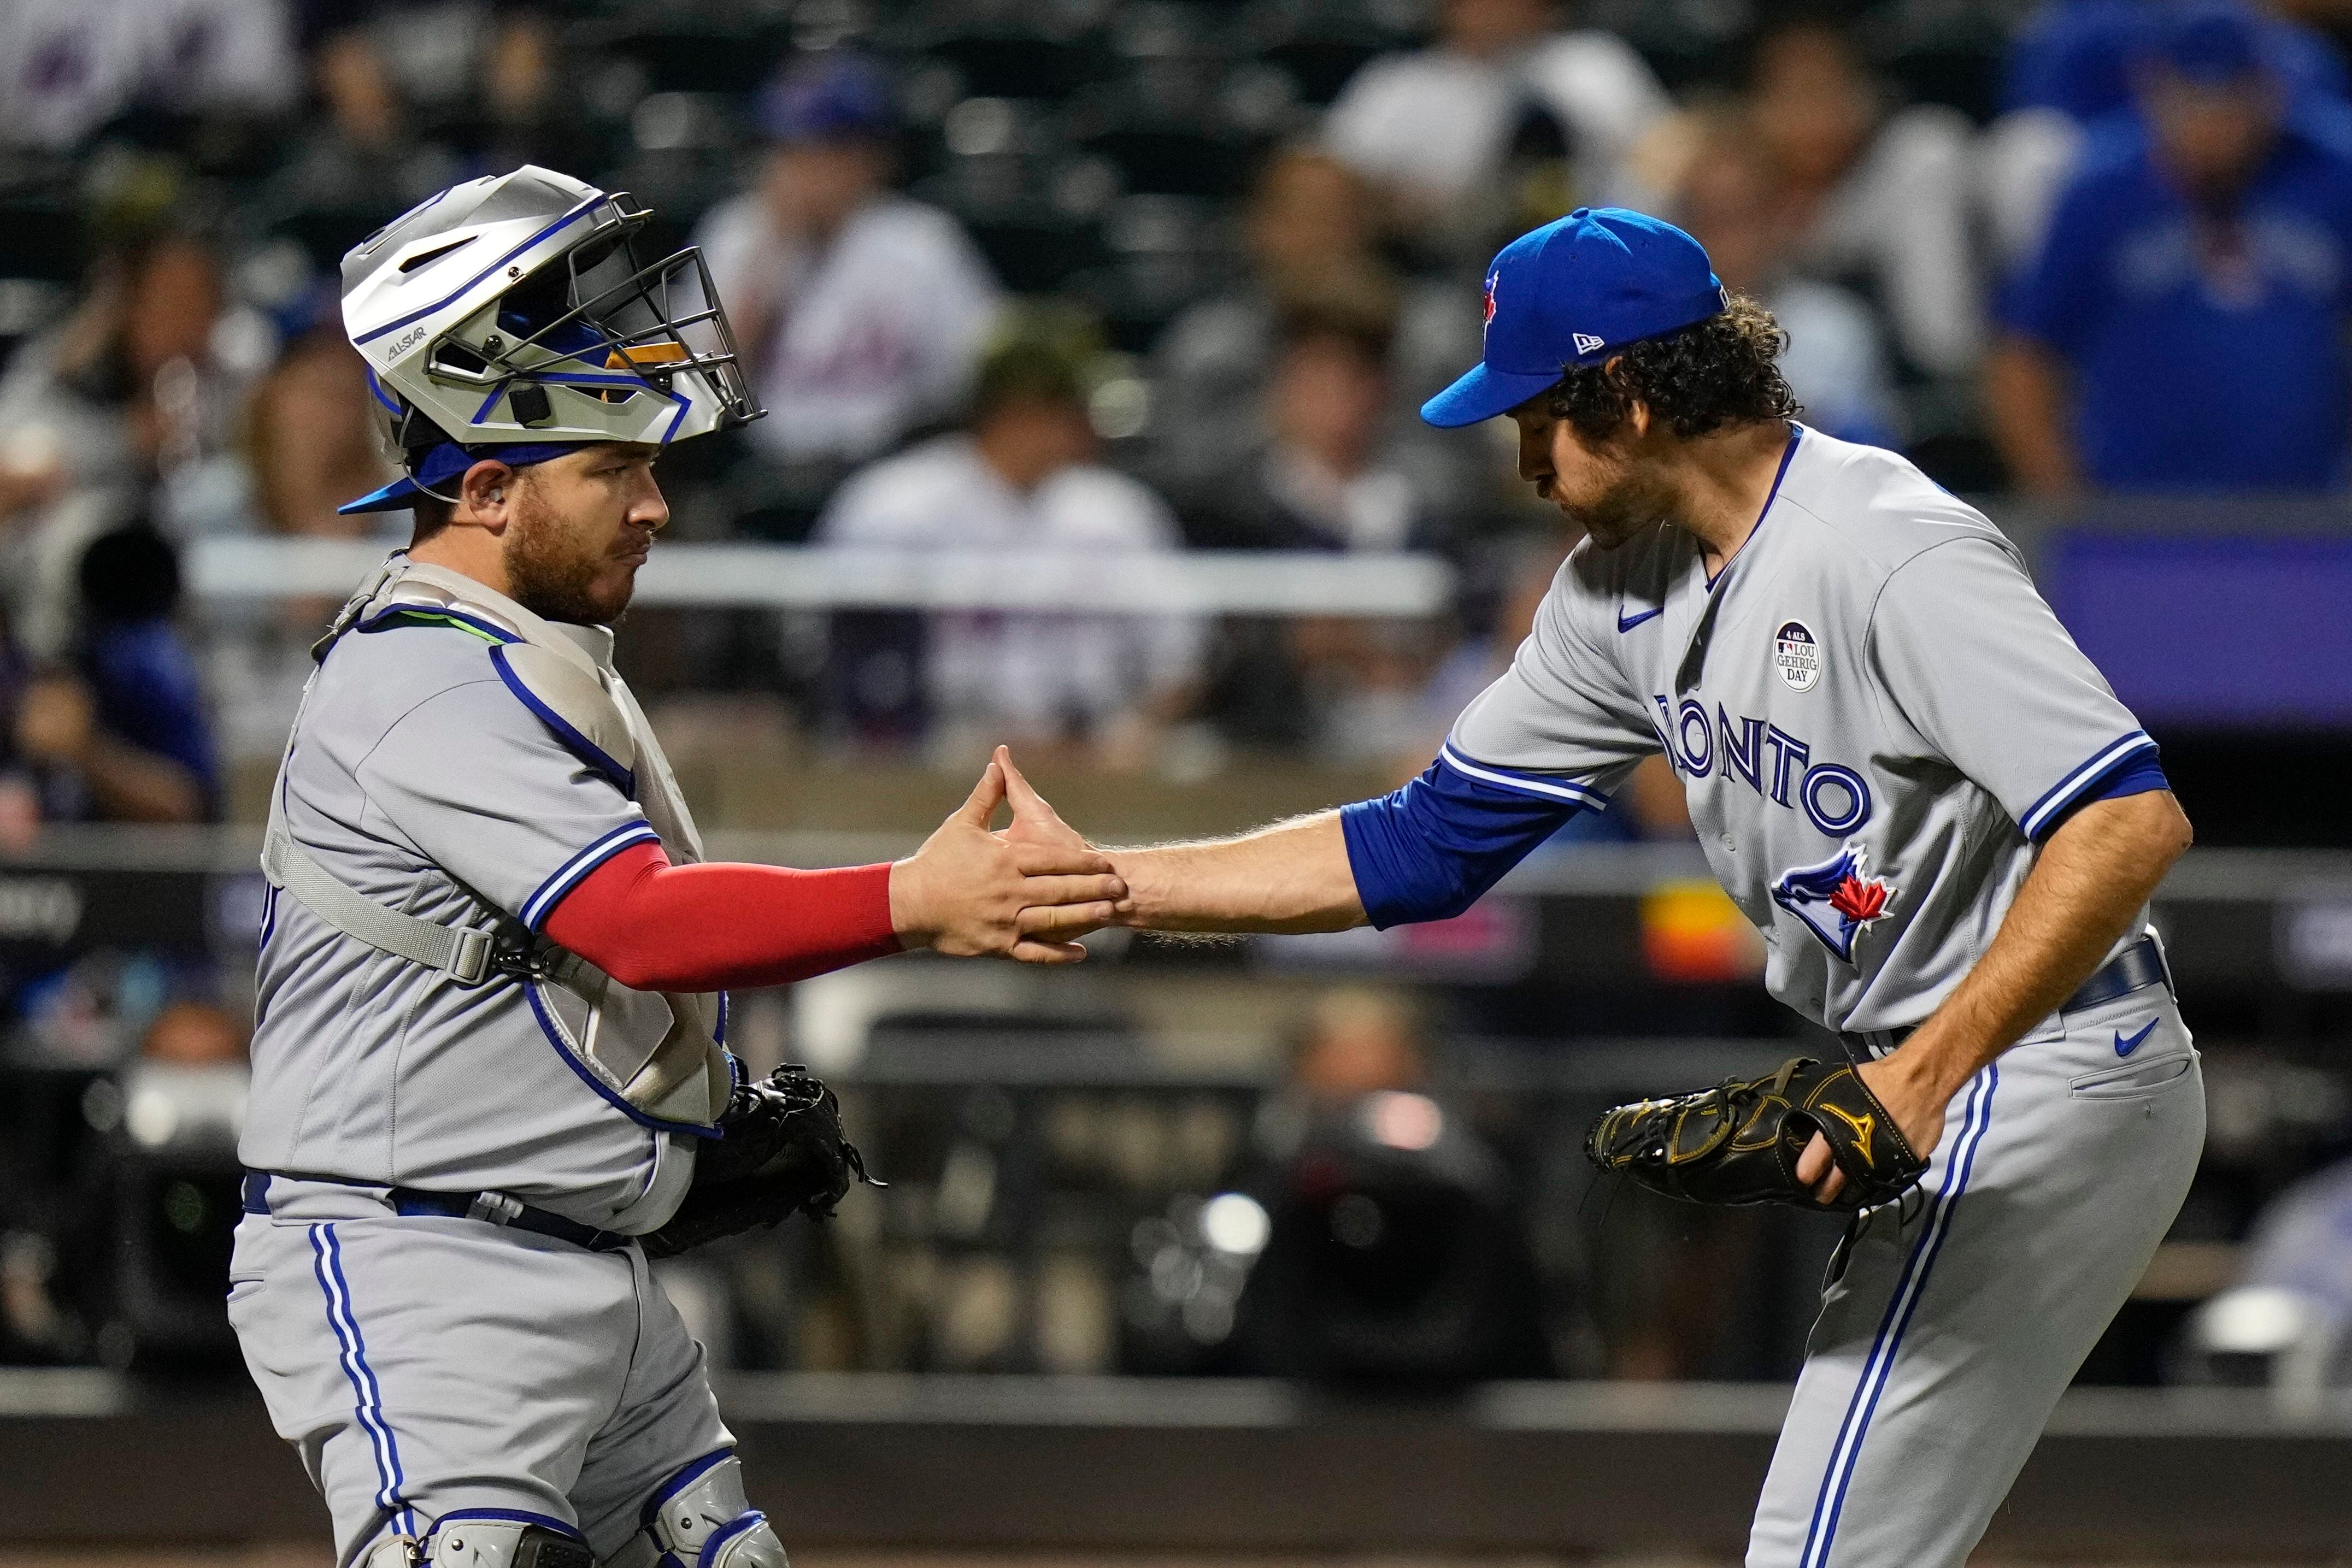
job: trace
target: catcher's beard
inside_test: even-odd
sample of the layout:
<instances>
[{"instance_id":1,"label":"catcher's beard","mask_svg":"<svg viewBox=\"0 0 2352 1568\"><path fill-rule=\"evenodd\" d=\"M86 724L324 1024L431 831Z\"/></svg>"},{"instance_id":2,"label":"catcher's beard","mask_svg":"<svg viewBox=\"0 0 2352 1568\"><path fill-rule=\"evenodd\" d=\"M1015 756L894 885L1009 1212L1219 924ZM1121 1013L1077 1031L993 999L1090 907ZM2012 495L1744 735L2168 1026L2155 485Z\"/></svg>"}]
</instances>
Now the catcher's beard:
<instances>
[{"instance_id":1,"label":"catcher's beard","mask_svg":"<svg viewBox=\"0 0 2352 1568\"><path fill-rule=\"evenodd\" d=\"M547 621L598 626L616 622L626 610L634 590L634 571L620 577L617 591L600 581L612 568L613 555L606 546L588 540L543 501L527 474L518 475L505 553L509 598Z\"/></svg>"}]
</instances>

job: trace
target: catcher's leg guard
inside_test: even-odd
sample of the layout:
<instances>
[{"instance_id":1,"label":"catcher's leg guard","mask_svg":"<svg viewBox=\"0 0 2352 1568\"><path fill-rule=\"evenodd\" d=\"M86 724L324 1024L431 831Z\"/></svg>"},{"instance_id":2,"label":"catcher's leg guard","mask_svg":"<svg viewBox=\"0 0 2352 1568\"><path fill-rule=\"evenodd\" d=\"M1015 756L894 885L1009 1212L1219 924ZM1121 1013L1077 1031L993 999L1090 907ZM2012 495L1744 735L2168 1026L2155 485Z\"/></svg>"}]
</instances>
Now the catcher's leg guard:
<instances>
[{"instance_id":1,"label":"catcher's leg guard","mask_svg":"<svg viewBox=\"0 0 2352 1568\"><path fill-rule=\"evenodd\" d=\"M576 1536L538 1523L504 1517L459 1511L444 1517L422 1542L406 1536L389 1536L380 1541L359 1560L358 1568L595 1568L595 1558L586 1544Z\"/></svg>"},{"instance_id":2,"label":"catcher's leg guard","mask_svg":"<svg viewBox=\"0 0 2352 1568\"><path fill-rule=\"evenodd\" d=\"M762 1513L750 1506L742 1486L740 1460L730 1452L701 1470L691 1466L666 1486L648 1508L646 1532L658 1551L665 1568L790 1568L785 1550Z\"/></svg>"}]
</instances>

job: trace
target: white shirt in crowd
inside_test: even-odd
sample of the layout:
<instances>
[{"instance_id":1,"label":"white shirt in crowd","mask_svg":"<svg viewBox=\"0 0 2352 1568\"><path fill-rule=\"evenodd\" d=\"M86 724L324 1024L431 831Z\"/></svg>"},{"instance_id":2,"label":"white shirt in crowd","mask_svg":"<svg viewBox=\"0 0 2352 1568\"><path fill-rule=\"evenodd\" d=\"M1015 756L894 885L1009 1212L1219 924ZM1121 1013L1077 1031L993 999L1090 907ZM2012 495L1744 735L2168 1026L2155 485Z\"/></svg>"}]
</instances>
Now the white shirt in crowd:
<instances>
[{"instance_id":1,"label":"white shirt in crowd","mask_svg":"<svg viewBox=\"0 0 2352 1568\"><path fill-rule=\"evenodd\" d=\"M1138 481L1103 465L1080 465L1063 469L1024 495L986 465L971 437L956 434L929 442L854 476L836 494L817 528L820 542L841 547L1037 554L1079 574L1150 571L1172 560L1181 540L1173 516L1157 495ZM1169 615L940 612L927 616L925 680L935 720L943 726L995 725L1013 733L1052 735L1103 726L1193 677L1199 663L1204 629L1196 618Z\"/></svg>"},{"instance_id":2,"label":"white shirt in crowd","mask_svg":"<svg viewBox=\"0 0 2352 1568\"><path fill-rule=\"evenodd\" d=\"M1579 29L1548 37L1514 59L1489 61L1439 48L1391 55L1369 62L1350 79L1328 114L1325 135L1332 153L1370 176L1410 183L1447 200L1464 196L1499 164L1522 110L1531 104L1548 110L1568 132L1583 199L1595 205L1615 198L1627 156L1637 141L1673 107L1654 74L1633 47L1613 33Z\"/></svg>"},{"instance_id":3,"label":"white shirt in crowd","mask_svg":"<svg viewBox=\"0 0 2352 1568\"><path fill-rule=\"evenodd\" d=\"M281 0L8 0L0 5L0 143L65 151L135 102L187 111L220 110L270 115L292 108L305 80Z\"/></svg>"},{"instance_id":4,"label":"white shirt in crowd","mask_svg":"<svg viewBox=\"0 0 2352 1568\"><path fill-rule=\"evenodd\" d=\"M1787 344L1779 366L1802 408L1804 423L1841 440L1900 449L1906 427L1876 318L1861 299L1845 289L1803 277L1786 277L1760 289L1760 299L1784 330Z\"/></svg>"},{"instance_id":5,"label":"white shirt in crowd","mask_svg":"<svg viewBox=\"0 0 2352 1568\"><path fill-rule=\"evenodd\" d=\"M754 193L730 200L709 214L698 235L717 288L738 323L766 322L763 341L740 343L769 416L749 427L750 434L782 459L863 460L887 449L910 429L949 412L961 393L1000 305L1001 293L981 254L950 215L899 195L881 195L859 209L823 249L779 231L765 203Z\"/></svg>"},{"instance_id":6,"label":"white shirt in crowd","mask_svg":"<svg viewBox=\"0 0 2352 1568\"><path fill-rule=\"evenodd\" d=\"M1825 198L1797 241L1793 260L1801 270L1827 280L1868 279L1905 353L1920 367L1938 376L1963 374L1975 364L1982 340L1981 289L1972 223L1977 187L1973 127L1958 110L1937 105L1915 105L1895 112Z\"/></svg>"}]
</instances>

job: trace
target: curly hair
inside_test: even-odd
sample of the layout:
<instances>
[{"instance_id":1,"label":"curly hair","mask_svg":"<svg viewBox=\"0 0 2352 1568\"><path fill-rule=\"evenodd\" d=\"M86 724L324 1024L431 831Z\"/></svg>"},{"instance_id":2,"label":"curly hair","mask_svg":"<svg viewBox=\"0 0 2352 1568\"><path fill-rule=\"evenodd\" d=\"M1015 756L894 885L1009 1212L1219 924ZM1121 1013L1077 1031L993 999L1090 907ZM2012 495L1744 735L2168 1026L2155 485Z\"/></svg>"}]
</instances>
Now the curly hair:
<instances>
[{"instance_id":1,"label":"curly hair","mask_svg":"<svg viewBox=\"0 0 2352 1568\"><path fill-rule=\"evenodd\" d=\"M1699 437L1733 424L1793 417L1801 410L1775 361L1785 348L1785 336L1771 314L1752 299L1735 293L1725 311L1685 328L1632 344L1599 366L1571 370L1547 396L1550 416L1571 423L1589 441L1604 440L1625 419L1637 400L1679 438Z\"/></svg>"}]
</instances>

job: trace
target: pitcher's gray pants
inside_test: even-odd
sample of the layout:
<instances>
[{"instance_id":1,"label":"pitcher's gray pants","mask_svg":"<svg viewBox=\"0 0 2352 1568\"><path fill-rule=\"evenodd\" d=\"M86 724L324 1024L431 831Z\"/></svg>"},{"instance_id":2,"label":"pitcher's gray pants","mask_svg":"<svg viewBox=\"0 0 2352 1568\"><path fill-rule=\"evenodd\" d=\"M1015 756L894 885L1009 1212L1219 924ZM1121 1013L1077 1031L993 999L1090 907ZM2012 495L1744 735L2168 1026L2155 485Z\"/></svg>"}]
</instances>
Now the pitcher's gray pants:
<instances>
[{"instance_id":1,"label":"pitcher's gray pants","mask_svg":"<svg viewBox=\"0 0 2352 1568\"><path fill-rule=\"evenodd\" d=\"M2160 984L2048 1021L1981 1072L1952 1101L1941 1142L1917 1194L1860 1216L1839 1251L1751 1531L1748 1568L1961 1568L2031 1451L2059 1396L2141 1276L2185 1197L2203 1144L2205 1102L2196 1052L2169 991Z\"/></svg>"},{"instance_id":2,"label":"pitcher's gray pants","mask_svg":"<svg viewBox=\"0 0 2352 1568\"><path fill-rule=\"evenodd\" d=\"M278 1434L293 1444L331 1512L339 1563L349 1564L386 1531L424 1538L440 1520L471 1513L532 1520L584 1539L601 1561L614 1557L640 1529L640 1511L667 1479L734 1441L719 1418L701 1354L635 1246L603 1252L473 1219L397 1217L367 1189L278 1179L270 1183L270 1216L247 1214L237 1228L228 1312Z\"/></svg>"}]
</instances>

